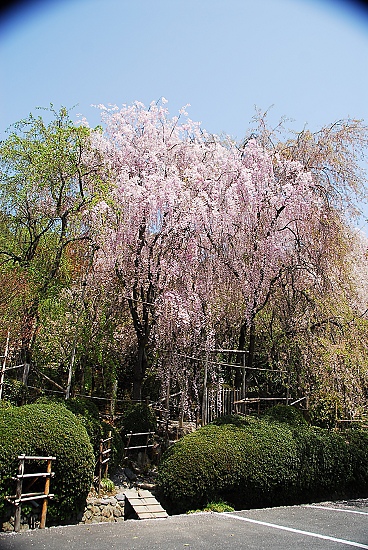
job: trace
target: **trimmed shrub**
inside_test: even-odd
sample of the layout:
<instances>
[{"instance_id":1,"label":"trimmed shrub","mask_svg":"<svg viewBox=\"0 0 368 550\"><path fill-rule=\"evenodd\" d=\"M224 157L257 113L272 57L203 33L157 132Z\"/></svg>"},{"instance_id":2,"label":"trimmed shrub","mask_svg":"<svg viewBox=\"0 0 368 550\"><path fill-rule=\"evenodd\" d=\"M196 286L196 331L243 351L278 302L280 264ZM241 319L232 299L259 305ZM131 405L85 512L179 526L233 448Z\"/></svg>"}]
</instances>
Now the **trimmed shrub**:
<instances>
[{"instance_id":1,"label":"trimmed shrub","mask_svg":"<svg viewBox=\"0 0 368 550\"><path fill-rule=\"evenodd\" d=\"M237 417L226 425L223 418L217 421L220 425L208 425L182 438L164 454L159 467L159 482L164 502L174 513L203 507L206 502L224 500L238 509L293 504L354 495L359 487L360 494L368 494L368 434L355 432L340 434L319 428L310 427L303 423L299 426L277 421L270 418Z\"/></svg>"},{"instance_id":2,"label":"trimmed shrub","mask_svg":"<svg viewBox=\"0 0 368 550\"><path fill-rule=\"evenodd\" d=\"M358 429L353 429L343 432L343 436L348 445L349 450L352 458L351 489L354 495L361 496L366 496L368 489L368 432Z\"/></svg>"},{"instance_id":3,"label":"trimmed shrub","mask_svg":"<svg viewBox=\"0 0 368 550\"><path fill-rule=\"evenodd\" d=\"M264 418L281 422L285 422L292 426L305 426L308 424L301 411L292 406L289 406L281 404L276 405L266 410L264 414Z\"/></svg>"},{"instance_id":4,"label":"trimmed shrub","mask_svg":"<svg viewBox=\"0 0 368 550\"><path fill-rule=\"evenodd\" d=\"M159 483L164 496L175 511L181 512L193 508L200 508L208 502L213 501L224 500L235 506L248 507L261 506L282 503L292 490L297 481L299 463L297 447L291 428L286 425L266 422L250 418L241 427L228 424L220 425L208 425L182 438L164 454L159 467Z\"/></svg>"},{"instance_id":5,"label":"trimmed shrub","mask_svg":"<svg viewBox=\"0 0 368 550\"><path fill-rule=\"evenodd\" d=\"M64 398L56 397L41 397L36 400L36 404L47 404L54 403L65 407L73 413L84 426L88 434L96 456L99 451L100 438L102 437L102 431L99 416L99 411L97 407L90 399L81 397L76 397L65 400Z\"/></svg>"},{"instance_id":6,"label":"trimmed shrub","mask_svg":"<svg viewBox=\"0 0 368 550\"><path fill-rule=\"evenodd\" d=\"M296 493L298 502L308 502L315 500L332 499L347 496L351 492L353 471L352 456L349 447L346 442L344 435L321 428L307 427L295 431L294 436L298 446L300 459L300 465Z\"/></svg>"},{"instance_id":7,"label":"trimmed shrub","mask_svg":"<svg viewBox=\"0 0 368 550\"><path fill-rule=\"evenodd\" d=\"M111 444L112 451L110 456L109 467L109 471L113 472L120 463L123 457L124 449L124 445L121 437L118 431L105 421L100 421L99 409L91 399L82 397L75 397L67 400L60 398L51 398L41 397L35 403L57 403L65 407L75 415L85 428L90 439L96 460L98 459L100 450L100 440L108 437L110 430L113 438Z\"/></svg>"},{"instance_id":8,"label":"trimmed shrub","mask_svg":"<svg viewBox=\"0 0 368 550\"><path fill-rule=\"evenodd\" d=\"M86 498L93 480L94 462L93 450L88 436L85 429L75 416L62 405L54 404L36 404L0 409L0 440L2 444L0 450L0 518L4 518L6 514L4 503L4 497L15 493L15 484L10 478L17 472L18 464L17 456L21 454L37 456L55 456L56 460L52 467L55 475L51 482L51 492L56 496L49 502L47 518L48 524L59 523L75 520L85 504ZM27 472L38 471L44 464L27 463Z\"/></svg>"}]
</instances>

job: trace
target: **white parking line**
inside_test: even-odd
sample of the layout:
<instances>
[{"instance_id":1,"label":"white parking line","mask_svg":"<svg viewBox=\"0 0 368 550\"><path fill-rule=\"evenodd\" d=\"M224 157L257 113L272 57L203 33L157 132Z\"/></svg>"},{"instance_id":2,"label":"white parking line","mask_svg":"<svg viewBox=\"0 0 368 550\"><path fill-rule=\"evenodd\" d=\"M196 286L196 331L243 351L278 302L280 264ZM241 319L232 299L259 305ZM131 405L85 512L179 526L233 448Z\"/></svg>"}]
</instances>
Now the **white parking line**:
<instances>
[{"instance_id":1,"label":"white parking line","mask_svg":"<svg viewBox=\"0 0 368 550\"><path fill-rule=\"evenodd\" d=\"M315 508L329 510L340 512L350 513L364 515L368 516L368 512L364 512L355 510L351 510L343 508L339 508L329 507L320 505L316 505L310 504L312 505L304 505L304 507Z\"/></svg>"},{"instance_id":2,"label":"white parking line","mask_svg":"<svg viewBox=\"0 0 368 550\"><path fill-rule=\"evenodd\" d=\"M315 533L301 530L279 525L261 521L248 518L240 516L230 513L215 513L222 517L231 518L272 528L290 532L312 537L326 540L343 544L350 546L364 549L368 550L368 545L346 540Z\"/></svg>"}]
</instances>

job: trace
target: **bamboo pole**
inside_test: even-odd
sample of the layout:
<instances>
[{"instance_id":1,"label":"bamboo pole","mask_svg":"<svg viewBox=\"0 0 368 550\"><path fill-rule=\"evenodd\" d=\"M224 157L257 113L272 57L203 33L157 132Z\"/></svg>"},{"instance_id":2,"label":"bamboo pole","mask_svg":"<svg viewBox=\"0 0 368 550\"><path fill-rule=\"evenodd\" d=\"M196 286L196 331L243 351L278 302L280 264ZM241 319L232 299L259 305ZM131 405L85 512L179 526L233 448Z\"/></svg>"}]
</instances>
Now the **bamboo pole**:
<instances>
[{"instance_id":1,"label":"bamboo pole","mask_svg":"<svg viewBox=\"0 0 368 550\"><path fill-rule=\"evenodd\" d=\"M287 388L286 405L290 404L289 403L290 397L290 388L291 378L290 373L288 373L287 382Z\"/></svg>"}]
</instances>

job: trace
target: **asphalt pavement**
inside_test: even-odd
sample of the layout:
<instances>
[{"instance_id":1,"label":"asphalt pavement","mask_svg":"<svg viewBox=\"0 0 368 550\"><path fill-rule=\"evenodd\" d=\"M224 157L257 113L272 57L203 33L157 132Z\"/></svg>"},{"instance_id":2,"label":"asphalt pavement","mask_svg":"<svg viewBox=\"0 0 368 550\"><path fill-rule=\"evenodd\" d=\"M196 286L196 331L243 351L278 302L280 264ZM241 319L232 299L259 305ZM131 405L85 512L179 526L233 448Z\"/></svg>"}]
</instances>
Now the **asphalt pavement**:
<instances>
[{"instance_id":1,"label":"asphalt pavement","mask_svg":"<svg viewBox=\"0 0 368 550\"><path fill-rule=\"evenodd\" d=\"M242 549L253 550L327 550L359 548L368 550L368 501L354 505L330 503L252 510L237 511L230 513L206 513L172 516L166 519L146 520L131 520L119 523L106 523L58 527L14 533L0 533L0 550L177 550L197 549L216 550Z\"/></svg>"}]
</instances>

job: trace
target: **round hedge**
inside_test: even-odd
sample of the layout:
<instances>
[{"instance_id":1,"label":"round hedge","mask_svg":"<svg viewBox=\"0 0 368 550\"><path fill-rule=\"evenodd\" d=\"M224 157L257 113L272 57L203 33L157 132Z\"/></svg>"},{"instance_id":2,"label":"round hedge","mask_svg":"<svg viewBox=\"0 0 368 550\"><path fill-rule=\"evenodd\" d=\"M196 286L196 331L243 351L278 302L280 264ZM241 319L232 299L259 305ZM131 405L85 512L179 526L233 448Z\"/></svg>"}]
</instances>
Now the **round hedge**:
<instances>
[{"instance_id":1,"label":"round hedge","mask_svg":"<svg viewBox=\"0 0 368 550\"><path fill-rule=\"evenodd\" d=\"M90 398L78 396L69 399L42 397L37 399L36 403L57 403L65 407L75 415L85 428L90 439L93 449L96 461L98 460L100 449L100 440L108 437L110 430L112 435L111 450L109 465L109 473L115 471L122 461L124 454L124 444L121 436L118 430L105 421L101 421L98 407Z\"/></svg>"},{"instance_id":2,"label":"round hedge","mask_svg":"<svg viewBox=\"0 0 368 550\"><path fill-rule=\"evenodd\" d=\"M165 453L159 467L159 483L164 496L175 511L182 511L203 506L208 502L222 499L236 506L250 507L282 502L283 496L291 492L297 481L299 462L297 446L290 428L284 425L271 425L265 422L250 419L241 426L229 424L206 426L182 438Z\"/></svg>"},{"instance_id":3,"label":"round hedge","mask_svg":"<svg viewBox=\"0 0 368 550\"><path fill-rule=\"evenodd\" d=\"M292 425L267 418L236 417L235 419L219 420L217 424L208 425L180 439L164 454L159 467L159 482L165 503L174 513L201 507L210 501L224 500L237 508L248 508L292 504L360 493L368 494L368 436L355 434L346 435L303 425Z\"/></svg>"},{"instance_id":4,"label":"round hedge","mask_svg":"<svg viewBox=\"0 0 368 550\"><path fill-rule=\"evenodd\" d=\"M55 456L57 460L53 464L53 469L55 476L51 481L51 492L56 496L49 502L47 517L48 524L75 520L84 506L93 478L95 460L91 443L84 427L74 415L62 405L54 404L36 404L19 407L0 408L0 440L2 444L0 448L0 519L5 517L6 513L3 496L15 494L15 482L9 479L17 473L18 465L17 456L23 454L31 456ZM27 461L27 472L38 471L40 467L45 468L45 463L35 464Z\"/></svg>"},{"instance_id":5,"label":"round hedge","mask_svg":"<svg viewBox=\"0 0 368 550\"><path fill-rule=\"evenodd\" d=\"M281 404L276 404L278 405L273 406L266 410L264 416L266 419L275 420L281 422L285 422L290 425L295 426L305 426L308 424L301 411L292 406L285 405Z\"/></svg>"}]
</instances>

